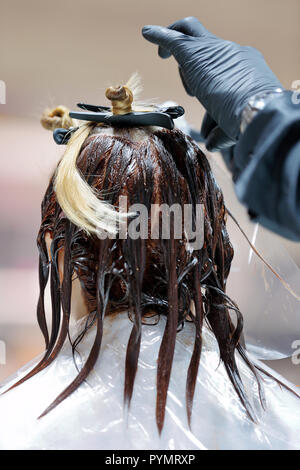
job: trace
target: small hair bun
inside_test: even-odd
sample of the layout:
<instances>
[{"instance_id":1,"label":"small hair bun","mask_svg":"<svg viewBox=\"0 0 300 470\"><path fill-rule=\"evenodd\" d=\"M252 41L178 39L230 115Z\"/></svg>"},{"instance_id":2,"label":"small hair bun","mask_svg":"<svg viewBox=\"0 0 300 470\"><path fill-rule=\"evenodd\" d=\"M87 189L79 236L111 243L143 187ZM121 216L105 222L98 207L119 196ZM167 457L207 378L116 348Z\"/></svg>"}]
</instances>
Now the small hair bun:
<instances>
[{"instance_id":1,"label":"small hair bun","mask_svg":"<svg viewBox=\"0 0 300 470\"><path fill-rule=\"evenodd\" d=\"M112 113L119 115L126 114L132 111L133 96L133 92L125 85L123 86L111 87L107 88L105 94L106 98L110 100L112 104Z\"/></svg>"},{"instance_id":2,"label":"small hair bun","mask_svg":"<svg viewBox=\"0 0 300 470\"><path fill-rule=\"evenodd\" d=\"M69 109L62 105L60 105L55 108L51 110L50 109L46 109L43 114L40 121L42 125L45 129L53 131L57 128L63 128L67 129L74 125L73 119L69 116Z\"/></svg>"}]
</instances>

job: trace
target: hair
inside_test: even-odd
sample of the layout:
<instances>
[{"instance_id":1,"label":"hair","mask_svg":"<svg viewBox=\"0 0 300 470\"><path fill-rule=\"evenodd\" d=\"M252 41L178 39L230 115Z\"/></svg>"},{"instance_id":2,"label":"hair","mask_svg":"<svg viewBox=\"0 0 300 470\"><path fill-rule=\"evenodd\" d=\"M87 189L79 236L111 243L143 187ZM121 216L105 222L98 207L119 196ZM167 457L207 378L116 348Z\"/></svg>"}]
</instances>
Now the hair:
<instances>
[{"instance_id":1,"label":"hair","mask_svg":"<svg viewBox=\"0 0 300 470\"><path fill-rule=\"evenodd\" d=\"M63 157L50 181L42 203L42 220L37 239L39 254L39 276L40 292L37 309L38 322L45 339L46 351L40 362L11 388L22 383L52 363L59 353L68 335L71 306L72 281L75 276L79 278L88 312L85 326L72 345L73 352L91 326L95 325L96 335L87 360L73 381L40 416L44 416L77 389L95 365L101 346L104 316L114 311L127 309L133 325L127 347L125 365L124 404L130 406L138 363L143 324L151 315L166 315L166 324L158 355L156 417L159 433L163 427L166 403L177 332L188 321L193 321L195 329L194 346L186 377L186 407L189 424L191 420L192 407L202 347L202 329L205 320L215 336L219 347L220 357L230 380L249 418L255 421L255 416L245 391L236 362L237 351L257 379L261 403L264 407L264 395L257 369L250 361L243 346L243 317L237 306L226 294L226 284L233 256L233 250L226 228L226 211L222 193L214 178L207 159L195 142L179 130L153 129L115 129L88 123L81 126L71 139ZM184 204L191 204L194 223L197 203L204 207L204 243L202 249L190 250L184 232L181 240L176 239L172 229L169 239L120 238L113 228L121 196L127 196L129 204L141 203L150 209L151 204L178 204L183 208ZM44 293L49 277L52 307L52 324L49 332L45 316ZM115 237L98 238L96 231L98 227L109 233L114 233ZM63 277L59 277L59 256L63 254ZM132 100L126 88L116 96ZM51 255L46 247L46 236L51 235ZM128 110L128 103L122 107L117 103L118 108ZM235 322L231 317L230 311L236 316ZM171 216L171 228L175 227Z\"/></svg>"}]
</instances>

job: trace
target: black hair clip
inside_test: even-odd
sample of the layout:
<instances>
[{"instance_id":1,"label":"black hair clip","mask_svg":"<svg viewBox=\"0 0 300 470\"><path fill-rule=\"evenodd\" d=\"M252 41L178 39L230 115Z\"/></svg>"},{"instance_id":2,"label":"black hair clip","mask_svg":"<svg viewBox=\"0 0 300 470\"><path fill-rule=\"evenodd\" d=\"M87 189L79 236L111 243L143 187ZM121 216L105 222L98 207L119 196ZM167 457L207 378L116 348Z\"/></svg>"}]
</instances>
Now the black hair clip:
<instances>
[{"instance_id":1,"label":"black hair clip","mask_svg":"<svg viewBox=\"0 0 300 470\"><path fill-rule=\"evenodd\" d=\"M161 106L156 108L158 110L153 112L163 113L168 115L172 118L175 119L183 115L185 112L184 108L181 106L171 106L165 107ZM110 113L111 109L110 107L104 106L93 105L82 103L77 103L77 106L81 109L87 111L95 112L100 113ZM128 116L129 114L133 114L133 112L132 112L122 116ZM150 112L148 111L149 112L139 113L141 114L145 114Z\"/></svg>"},{"instance_id":2,"label":"black hair clip","mask_svg":"<svg viewBox=\"0 0 300 470\"><path fill-rule=\"evenodd\" d=\"M67 144L71 136L78 128L79 127L71 127L67 129L63 128L56 128L53 132L53 137L55 142L59 145L63 145Z\"/></svg>"},{"instance_id":3,"label":"black hair clip","mask_svg":"<svg viewBox=\"0 0 300 470\"><path fill-rule=\"evenodd\" d=\"M175 119L184 115L185 111L183 107L178 105L179 106L172 106L164 107L160 107L160 112L167 114L172 118Z\"/></svg>"},{"instance_id":4,"label":"black hair clip","mask_svg":"<svg viewBox=\"0 0 300 470\"><path fill-rule=\"evenodd\" d=\"M81 120L104 123L110 126L119 127L129 127L156 126L166 128L170 130L174 129L174 124L173 120L183 115L185 113L184 108L180 106L158 107L153 111L133 111L126 114L113 114L110 107L85 104L86 103L78 103L77 106L85 112L76 111L72 111L69 113L70 117ZM67 144L73 132L74 132L79 128L59 129L55 129L53 135L55 142L60 145Z\"/></svg>"},{"instance_id":5,"label":"black hair clip","mask_svg":"<svg viewBox=\"0 0 300 470\"><path fill-rule=\"evenodd\" d=\"M134 111L124 114L113 114L108 106L107 107L78 103L78 108L86 110L83 112L72 111L68 114L73 118L95 122L105 123L112 126L119 127L157 126L166 128L170 130L174 128L174 124L173 119L176 119L184 114L184 110L181 106L159 107L153 111Z\"/></svg>"},{"instance_id":6,"label":"black hair clip","mask_svg":"<svg viewBox=\"0 0 300 470\"><path fill-rule=\"evenodd\" d=\"M86 111L99 112L108 112L112 109L109 107L105 106L101 106L93 105L82 103L77 103L77 106L81 109Z\"/></svg>"}]
</instances>

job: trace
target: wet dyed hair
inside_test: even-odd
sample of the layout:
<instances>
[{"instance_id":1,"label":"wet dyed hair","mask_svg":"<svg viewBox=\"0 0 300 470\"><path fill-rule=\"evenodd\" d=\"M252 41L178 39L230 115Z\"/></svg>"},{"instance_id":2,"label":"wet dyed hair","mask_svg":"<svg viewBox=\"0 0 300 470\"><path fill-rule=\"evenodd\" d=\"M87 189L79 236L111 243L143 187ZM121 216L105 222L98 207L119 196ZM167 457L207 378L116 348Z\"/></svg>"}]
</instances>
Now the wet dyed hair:
<instances>
[{"instance_id":1,"label":"wet dyed hair","mask_svg":"<svg viewBox=\"0 0 300 470\"><path fill-rule=\"evenodd\" d=\"M126 351L125 368L124 401L126 406L130 405L138 363L143 324L149 316L165 315L167 320L158 356L156 418L159 433L163 427L167 395L177 333L187 321L193 321L195 328L194 346L186 377L186 406L189 424L191 419L192 406L202 347L202 328L205 321L215 336L219 346L220 358L231 382L249 418L254 420L254 414L245 392L237 366L235 352L239 354L257 379L261 402L264 403L263 392L257 371L246 355L242 340L243 318L237 306L226 294L226 284L233 256L233 250L226 228L226 211L222 193L215 180L207 159L195 142L178 130L152 129L115 129L91 125L76 160L77 171L101 201L112 207L118 207L121 196L127 196L129 205L137 203L145 205L150 212L150 204L192 205L194 219L197 204L202 204L204 211L204 243L202 249L190 250L184 232L182 239L176 239L172 229L170 239L137 239L116 237L103 239L72 222L58 202L55 190L59 168L51 179L42 203L42 221L37 240L39 252L39 278L40 292L37 310L38 322L45 339L46 351L41 361L24 377L13 386L18 385L42 370L54 361L68 336L71 307L72 282L75 276L79 279L88 311L85 327L72 344L73 352L90 327L95 324L96 335L87 360L72 383L54 400L41 416L45 415L76 390L94 367L100 351L104 316L118 310L128 310L132 328ZM47 326L43 296L49 279L52 305L52 317L51 332ZM51 236L50 257L46 243L47 233ZM59 275L59 259L63 259L63 276Z\"/></svg>"}]
</instances>

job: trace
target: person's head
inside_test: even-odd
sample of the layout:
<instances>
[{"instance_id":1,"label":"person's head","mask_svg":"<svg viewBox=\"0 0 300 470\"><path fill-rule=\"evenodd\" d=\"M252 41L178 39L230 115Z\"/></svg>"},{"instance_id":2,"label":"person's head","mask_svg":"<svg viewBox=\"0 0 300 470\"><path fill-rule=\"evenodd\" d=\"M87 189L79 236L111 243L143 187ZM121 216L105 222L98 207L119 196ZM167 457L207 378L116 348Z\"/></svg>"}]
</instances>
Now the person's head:
<instances>
[{"instance_id":1,"label":"person's head","mask_svg":"<svg viewBox=\"0 0 300 470\"><path fill-rule=\"evenodd\" d=\"M49 411L77 388L94 366L100 350L104 316L119 310L127 310L133 325L127 348L125 364L125 403L130 404L138 361L143 322L153 316L159 320L160 315L165 315L167 320L158 358L157 385L157 410L156 417L159 430L163 427L166 400L177 332L187 320L195 323L195 338L194 349L187 375L187 411L190 418L201 349L201 331L205 319L217 338L221 357L230 378L249 416L252 412L241 383L234 356L236 350L243 351L240 342L242 318L236 306L225 294L225 286L234 252L226 230L226 212L221 191L212 174L208 161L195 142L178 130L168 130L160 128L113 128L102 124L88 123L80 126L68 143L66 150L51 180L42 203L42 221L38 236L38 244L40 255L40 296L38 304L38 320L46 341L46 353L42 361L25 379L44 368L55 359L67 336L70 316L74 314L72 306L75 291L83 298L84 313L89 316L97 331L94 344L89 357L78 376L44 413ZM50 336L46 324L44 306L44 292L49 276L49 268L52 302L52 324ZM230 309L236 313L237 319L235 327L229 313ZM245 362L253 369L245 354ZM76 343L85 335L84 330Z\"/></svg>"}]
</instances>

